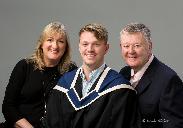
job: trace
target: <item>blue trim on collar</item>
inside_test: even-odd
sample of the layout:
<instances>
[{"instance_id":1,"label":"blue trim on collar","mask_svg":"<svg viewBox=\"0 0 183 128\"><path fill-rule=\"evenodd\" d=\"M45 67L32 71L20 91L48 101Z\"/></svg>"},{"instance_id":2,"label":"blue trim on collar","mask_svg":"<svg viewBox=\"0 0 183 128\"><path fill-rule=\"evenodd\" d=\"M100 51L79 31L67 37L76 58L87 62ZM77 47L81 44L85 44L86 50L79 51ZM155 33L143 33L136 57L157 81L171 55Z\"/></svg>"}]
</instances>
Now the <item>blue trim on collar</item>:
<instances>
[{"instance_id":1,"label":"blue trim on collar","mask_svg":"<svg viewBox=\"0 0 183 128\"><path fill-rule=\"evenodd\" d=\"M86 106L88 104L97 97L99 96L97 92L95 91L91 92L89 95L82 99L78 99L79 97L78 98L73 88L71 89L67 92L68 97L72 102L74 105L76 109L78 109L83 106Z\"/></svg>"},{"instance_id":2,"label":"blue trim on collar","mask_svg":"<svg viewBox=\"0 0 183 128\"><path fill-rule=\"evenodd\" d=\"M71 72L65 73L63 77L60 78L57 85L69 90L68 91L64 93L66 93L67 97L71 103L75 110L78 110L83 108L89 105L101 96L98 94L110 88L112 88L118 85L125 84L129 85L129 82L125 79L119 74L115 71L110 69L107 73L107 75L104 79L104 80L100 86L100 87L97 93L96 90L94 90L87 95L86 97L80 98L76 91L74 87L72 88L71 89L71 85L75 77L79 77L77 76L75 76L78 69ZM110 93L112 91L111 89Z\"/></svg>"}]
</instances>

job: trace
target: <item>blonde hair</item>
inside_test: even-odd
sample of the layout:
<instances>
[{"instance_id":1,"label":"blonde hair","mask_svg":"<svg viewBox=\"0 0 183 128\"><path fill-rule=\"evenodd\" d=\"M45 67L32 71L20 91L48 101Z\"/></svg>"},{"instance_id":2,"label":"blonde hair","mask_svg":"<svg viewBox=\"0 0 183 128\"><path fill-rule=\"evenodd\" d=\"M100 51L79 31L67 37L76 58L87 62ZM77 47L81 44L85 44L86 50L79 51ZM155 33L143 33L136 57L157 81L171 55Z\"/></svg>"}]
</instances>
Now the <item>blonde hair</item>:
<instances>
[{"instance_id":1,"label":"blonde hair","mask_svg":"<svg viewBox=\"0 0 183 128\"><path fill-rule=\"evenodd\" d=\"M63 73L68 71L71 63L70 51L71 51L70 49L69 38L64 25L62 23L58 22L52 22L46 26L45 27L42 32L37 42L37 45L34 52L30 58L29 57L28 61L34 63L34 67L35 69L44 70L45 66L46 67L44 62L43 55L42 45L46 37L51 34L58 33L64 36L65 36L66 44L67 44L66 47L65 51L58 64L58 69L61 74L63 74Z\"/></svg>"},{"instance_id":2,"label":"blonde hair","mask_svg":"<svg viewBox=\"0 0 183 128\"><path fill-rule=\"evenodd\" d=\"M108 42L108 32L106 28L100 24L96 23L90 23L92 24L88 24L81 28L79 32L79 37L84 31L85 33L85 31L94 33L95 37L99 40L101 40L107 42Z\"/></svg>"}]
</instances>

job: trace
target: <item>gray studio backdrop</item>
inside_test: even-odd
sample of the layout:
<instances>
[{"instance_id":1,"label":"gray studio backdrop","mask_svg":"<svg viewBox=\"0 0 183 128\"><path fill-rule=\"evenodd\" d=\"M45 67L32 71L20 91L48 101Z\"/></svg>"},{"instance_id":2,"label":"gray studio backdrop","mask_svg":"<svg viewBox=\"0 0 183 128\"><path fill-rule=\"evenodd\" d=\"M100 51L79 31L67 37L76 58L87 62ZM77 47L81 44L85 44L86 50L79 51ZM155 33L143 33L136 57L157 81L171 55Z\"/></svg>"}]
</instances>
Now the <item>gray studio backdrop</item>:
<instances>
[{"instance_id":1,"label":"gray studio backdrop","mask_svg":"<svg viewBox=\"0 0 183 128\"><path fill-rule=\"evenodd\" d=\"M122 27L130 22L141 22L149 26L152 32L153 50L154 55L176 71L183 80L183 62L182 58L183 54L183 14L183 0L1 0L0 3L0 121L5 121L1 111L4 94L11 72L16 63L21 59L31 55L33 51L40 33L45 25L52 21L60 21L66 25L70 37L72 48L72 58L79 66L81 62L78 51L78 32L82 25L92 22L98 22L105 25L109 32L109 36L110 50L106 57L106 63L116 70L118 70L125 65L120 56L119 37L119 33Z\"/></svg>"}]
</instances>

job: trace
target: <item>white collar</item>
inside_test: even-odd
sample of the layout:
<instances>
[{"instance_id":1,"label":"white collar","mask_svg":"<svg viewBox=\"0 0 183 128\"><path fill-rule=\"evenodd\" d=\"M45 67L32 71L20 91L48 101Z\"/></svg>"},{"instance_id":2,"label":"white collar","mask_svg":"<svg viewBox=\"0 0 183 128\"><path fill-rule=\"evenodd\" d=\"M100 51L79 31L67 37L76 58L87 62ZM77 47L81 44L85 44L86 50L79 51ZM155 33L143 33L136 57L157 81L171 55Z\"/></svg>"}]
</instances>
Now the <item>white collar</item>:
<instances>
[{"instance_id":1,"label":"white collar","mask_svg":"<svg viewBox=\"0 0 183 128\"><path fill-rule=\"evenodd\" d=\"M147 63L146 63L136 74L132 68L131 71L131 76L134 76L135 74L135 76L139 81L143 75L151 63L154 58L154 55L152 54Z\"/></svg>"}]
</instances>

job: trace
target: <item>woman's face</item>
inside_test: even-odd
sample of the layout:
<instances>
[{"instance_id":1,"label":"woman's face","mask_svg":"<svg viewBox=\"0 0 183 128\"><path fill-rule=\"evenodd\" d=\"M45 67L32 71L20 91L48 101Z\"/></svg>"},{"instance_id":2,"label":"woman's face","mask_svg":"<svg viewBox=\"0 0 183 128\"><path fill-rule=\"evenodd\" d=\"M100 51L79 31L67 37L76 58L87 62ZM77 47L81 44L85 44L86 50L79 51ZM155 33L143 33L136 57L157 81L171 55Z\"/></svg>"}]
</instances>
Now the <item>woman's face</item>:
<instances>
[{"instance_id":1,"label":"woman's face","mask_svg":"<svg viewBox=\"0 0 183 128\"><path fill-rule=\"evenodd\" d=\"M43 57L46 67L51 67L56 66L59 62L65 51L67 46L66 39L64 34L61 34L56 32L52 34L47 34L43 42L41 47L43 51Z\"/></svg>"}]
</instances>

